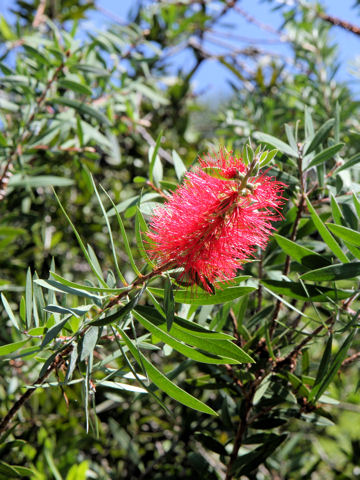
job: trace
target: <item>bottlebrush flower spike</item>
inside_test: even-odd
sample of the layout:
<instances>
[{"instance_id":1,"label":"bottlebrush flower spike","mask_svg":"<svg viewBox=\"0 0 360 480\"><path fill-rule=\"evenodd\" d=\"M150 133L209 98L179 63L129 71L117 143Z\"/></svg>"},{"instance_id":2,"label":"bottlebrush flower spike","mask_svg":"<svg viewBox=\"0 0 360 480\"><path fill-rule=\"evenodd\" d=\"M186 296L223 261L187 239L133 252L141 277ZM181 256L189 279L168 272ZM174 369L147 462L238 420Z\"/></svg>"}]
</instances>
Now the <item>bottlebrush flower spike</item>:
<instances>
[{"instance_id":1,"label":"bottlebrush flower spike","mask_svg":"<svg viewBox=\"0 0 360 480\"><path fill-rule=\"evenodd\" d=\"M147 251L160 269L164 267L173 268L184 267L181 277L188 278L192 284L200 284L208 292L213 293L213 282L218 281L227 281L235 277L238 269L254 254L256 247L265 248L270 234L274 229L270 222L281 219L279 210L284 202L282 195L284 185L273 178L261 173L254 174L255 161L247 167L241 159L222 149L214 158L208 156L204 159L199 158L200 166L185 175L184 181L164 205L156 209L150 223L150 231L147 236L152 241Z\"/></svg>"}]
</instances>

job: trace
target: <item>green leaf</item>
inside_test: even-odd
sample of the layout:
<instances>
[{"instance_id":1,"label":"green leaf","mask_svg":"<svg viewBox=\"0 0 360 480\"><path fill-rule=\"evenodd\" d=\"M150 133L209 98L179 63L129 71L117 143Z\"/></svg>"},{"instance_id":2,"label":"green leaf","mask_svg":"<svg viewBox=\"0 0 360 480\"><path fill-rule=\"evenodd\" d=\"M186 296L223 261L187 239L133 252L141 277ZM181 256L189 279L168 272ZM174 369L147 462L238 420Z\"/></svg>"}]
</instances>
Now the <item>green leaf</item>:
<instances>
[{"instance_id":1,"label":"green leaf","mask_svg":"<svg viewBox=\"0 0 360 480\"><path fill-rule=\"evenodd\" d=\"M117 329L121 335L122 338L139 365L143 365L150 379L158 388L177 401L191 408L207 414L217 415L215 411L202 402L179 387L172 382L147 360L145 356L139 351L132 341L121 328L117 327Z\"/></svg>"},{"instance_id":2,"label":"green leaf","mask_svg":"<svg viewBox=\"0 0 360 480\"><path fill-rule=\"evenodd\" d=\"M289 144L291 148L295 151L299 150L298 149L297 143L294 136L293 127L287 124L285 124L285 131L287 138Z\"/></svg>"},{"instance_id":3,"label":"green leaf","mask_svg":"<svg viewBox=\"0 0 360 480\"><path fill-rule=\"evenodd\" d=\"M94 326L92 326L85 332L81 345L80 361L83 361L91 355L96 345L98 339L99 333L99 328Z\"/></svg>"},{"instance_id":4,"label":"green leaf","mask_svg":"<svg viewBox=\"0 0 360 480\"><path fill-rule=\"evenodd\" d=\"M309 398L310 391L309 390L305 385L301 379L294 374L290 372L286 372L283 374L279 373L280 378L286 378L291 384L294 390L297 394L302 396L306 398L306 399Z\"/></svg>"},{"instance_id":5,"label":"green leaf","mask_svg":"<svg viewBox=\"0 0 360 480\"><path fill-rule=\"evenodd\" d=\"M313 137L314 133L314 127L311 112L309 108L310 107L305 106L304 119L305 130L305 134L306 138L309 137Z\"/></svg>"},{"instance_id":6,"label":"green leaf","mask_svg":"<svg viewBox=\"0 0 360 480\"><path fill-rule=\"evenodd\" d=\"M194 336L204 339L227 340L234 340L233 336L220 332L216 332L209 330L198 324L175 315L174 320L173 328L177 326L183 331L188 333ZM143 306L138 305L135 310L139 312L145 317L156 325L166 330L165 318L160 315L154 308Z\"/></svg>"},{"instance_id":7,"label":"green leaf","mask_svg":"<svg viewBox=\"0 0 360 480\"><path fill-rule=\"evenodd\" d=\"M47 57L41 52L37 49L32 47L32 46L24 44L23 47L25 51L26 51L30 58L34 59L40 64L49 67L51 66L51 63Z\"/></svg>"},{"instance_id":8,"label":"green leaf","mask_svg":"<svg viewBox=\"0 0 360 480\"><path fill-rule=\"evenodd\" d=\"M70 358L64 382L66 384L71 380L72 376L77 364L78 354L78 345L75 343L73 343L73 348L70 355Z\"/></svg>"},{"instance_id":9,"label":"green leaf","mask_svg":"<svg viewBox=\"0 0 360 480\"><path fill-rule=\"evenodd\" d=\"M135 90L141 93L146 97L153 103L158 103L162 105L166 105L170 102L167 98L151 88L145 85L138 82L132 81L130 85Z\"/></svg>"},{"instance_id":10,"label":"green leaf","mask_svg":"<svg viewBox=\"0 0 360 480\"><path fill-rule=\"evenodd\" d=\"M335 116L334 135L335 143L339 143L340 139L340 118L341 108L337 100L335 107Z\"/></svg>"},{"instance_id":11,"label":"green leaf","mask_svg":"<svg viewBox=\"0 0 360 480\"><path fill-rule=\"evenodd\" d=\"M317 148L320 143L327 137L330 131L333 127L335 123L335 119L329 119L324 123L314 135L308 147L306 148L305 149L304 153L305 155L310 153Z\"/></svg>"},{"instance_id":12,"label":"green leaf","mask_svg":"<svg viewBox=\"0 0 360 480\"><path fill-rule=\"evenodd\" d=\"M338 225L332 224L326 224L329 230L330 230L337 236L343 240L357 247L360 247L360 233L356 231L346 227Z\"/></svg>"},{"instance_id":13,"label":"green leaf","mask_svg":"<svg viewBox=\"0 0 360 480\"><path fill-rule=\"evenodd\" d=\"M44 337L40 347L43 348L50 342L54 339L66 324L71 317L71 315L68 315L68 316L48 330Z\"/></svg>"},{"instance_id":14,"label":"green leaf","mask_svg":"<svg viewBox=\"0 0 360 480\"><path fill-rule=\"evenodd\" d=\"M69 186L74 184L74 180L67 178L60 177L48 175L34 176L24 176L20 174L16 174L11 177L9 181L9 187L29 187L33 188L53 186L64 187Z\"/></svg>"},{"instance_id":15,"label":"green leaf","mask_svg":"<svg viewBox=\"0 0 360 480\"><path fill-rule=\"evenodd\" d=\"M67 214L55 191L54 190L54 195L63 213L71 227L77 239L81 249L87 261L93 272L98 279L101 285L106 288L107 284L106 283L102 277L98 272L96 267L93 263L90 257L80 236L71 220Z\"/></svg>"},{"instance_id":16,"label":"green leaf","mask_svg":"<svg viewBox=\"0 0 360 480\"><path fill-rule=\"evenodd\" d=\"M139 393L149 393L146 389L128 384L117 382L103 380L103 381L98 382L96 383L96 387L102 387L109 388L117 390L122 390Z\"/></svg>"},{"instance_id":17,"label":"green leaf","mask_svg":"<svg viewBox=\"0 0 360 480\"><path fill-rule=\"evenodd\" d=\"M87 86L77 82L64 78L66 79L61 79L58 81L58 85L63 88L68 89L80 94L90 96L92 95L92 90L88 87Z\"/></svg>"},{"instance_id":18,"label":"green leaf","mask_svg":"<svg viewBox=\"0 0 360 480\"><path fill-rule=\"evenodd\" d=\"M151 261L145 249L142 237L142 235L147 233L148 227L144 218L137 205L136 209L135 224L135 233L137 242L137 246L142 258L145 260L148 265L150 265L152 269L155 267L155 263Z\"/></svg>"},{"instance_id":19,"label":"green leaf","mask_svg":"<svg viewBox=\"0 0 360 480\"><path fill-rule=\"evenodd\" d=\"M0 98L0 111L3 110L12 112L16 112L20 109L20 105L19 105L8 100L4 98Z\"/></svg>"},{"instance_id":20,"label":"green leaf","mask_svg":"<svg viewBox=\"0 0 360 480\"><path fill-rule=\"evenodd\" d=\"M14 326L17 330L21 330L17 320L6 298L4 294L2 292L1 295L1 299L4 306L5 310L8 315L10 320Z\"/></svg>"},{"instance_id":21,"label":"green leaf","mask_svg":"<svg viewBox=\"0 0 360 480\"><path fill-rule=\"evenodd\" d=\"M341 218L343 217L342 212L335 198L331 192L330 199L331 197L331 206L333 218L336 224L341 224Z\"/></svg>"},{"instance_id":22,"label":"green leaf","mask_svg":"<svg viewBox=\"0 0 360 480\"><path fill-rule=\"evenodd\" d=\"M310 162L305 169L306 170L313 167L323 163L331 158L341 150L344 145L344 143L338 143L323 150L314 157Z\"/></svg>"},{"instance_id":23,"label":"green leaf","mask_svg":"<svg viewBox=\"0 0 360 480\"><path fill-rule=\"evenodd\" d=\"M100 123L106 126L111 126L111 122L109 120L104 114L85 103L72 99L64 97L53 98L48 100L47 103L51 105L58 105L56 104L67 106L72 108L77 111L81 114L85 114L95 119Z\"/></svg>"},{"instance_id":24,"label":"green leaf","mask_svg":"<svg viewBox=\"0 0 360 480\"><path fill-rule=\"evenodd\" d=\"M90 325L100 326L104 326L109 324L115 321L117 321L123 318L135 308L139 301L146 287L145 288L145 284L140 291L127 303L116 312L113 314L90 322Z\"/></svg>"},{"instance_id":25,"label":"green leaf","mask_svg":"<svg viewBox=\"0 0 360 480\"><path fill-rule=\"evenodd\" d=\"M103 77L107 77L111 75L111 72L102 68L89 64L90 65L84 64L75 64L70 67L70 71L72 72L74 71L75 72L79 71L92 74L96 76Z\"/></svg>"},{"instance_id":26,"label":"green leaf","mask_svg":"<svg viewBox=\"0 0 360 480\"><path fill-rule=\"evenodd\" d=\"M343 252L340 246L333 237L327 229L325 225L320 218L313 207L308 199L306 198L307 205L312 219L320 234L324 241L328 246L335 256L344 263L348 263L349 261L347 257Z\"/></svg>"},{"instance_id":27,"label":"green leaf","mask_svg":"<svg viewBox=\"0 0 360 480\"><path fill-rule=\"evenodd\" d=\"M115 265L116 270L120 280L126 285L126 281L120 270L118 263L117 255L115 247L111 228L109 220L105 209L97 189L93 178L91 174L89 174L90 176L93 187L94 190L104 218L107 226L111 247ZM103 191L105 192L104 188Z\"/></svg>"},{"instance_id":28,"label":"green leaf","mask_svg":"<svg viewBox=\"0 0 360 480\"><path fill-rule=\"evenodd\" d=\"M6 147L8 145L7 142L6 138L5 137L1 131L0 133L0 147Z\"/></svg>"},{"instance_id":29,"label":"green leaf","mask_svg":"<svg viewBox=\"0 0 360 480\"><path fill-rule=\"evenodd\" d=\"M195 305L207 305L218 304L233 300L238 298L255 290L256 290L256 287L230 287L223 290L218 290L214 295L200 291L194 291L194 289L178 290L174 292L174 302ZM164 298L164 290L159 288L149 287L149 291L160 298Z\"/></svg>"},{"instance_id":30,"label":"green leaf","mask_svg":"<svg viewBox=\"0 0 360 480\"><path fill-rule=\"evenodd\" d=\"M203 339L202 352L198 351L180 342L176 337L177 329L171 335L163 330L147 319L137 311L134 311L134 317L151 333L157 338L181 353L187 358L190 358L196 361L211 364L234 364L242 363L229 357L224 357L223 354L217 355L212 352L209 355L206 349L207 341Z\"/></svg>"},{"instance_id":31,"label":"green leaf","mask_svg":"<svg viewBox=\"0 0 360 480\"><path fill-rule=\"evenodd\" d=\"M0 14L0 32L5 41L13 41L17 39L17 35L13 32L11 27L2 14L1 16Z\"/></svg>"},{"instance_id":32,"label":"green leaf","mask_svg":"<svg viewBox=\"0 0 360 480\"><path fill-rule=\"evenodd\" d=\"M80 297L85 297L90 299L95 302L103 298L87 291L72 287L67 284L61 283L51 279L47 280L39 279L33 280L36 284L49 290L70 294ZM51 274L53 277L54 275L52 272ZM56 275L55 273L56 277L59 277Z\"/></svg>"},{"instance_id":33,"label":"green leaf","mask_svg":"<svg viewBox=\"0 0 360 480\"><path fill-rule=\"evenodd\" d=\"M358 218L360 218L360 202L355 194L356 193L353 193L352 198L353 198L353 202L356 210L356 215L357 213Z\"/></svg>"},{"instance_id":34,"label":"green leaf","mask_svg":"<svg viewBox=\"0 0 360 480\"><path fill-rule=\"evenodd\" d=\"M281 247L284 252L299 263L309 268L318 268L329 265L330 263L327 259L313 251L294 242L278 234L274 234L274 237L279 246Z\"/></svg>"},{"instance_id":35,"label":"green leaf","mask_svg":"<svg viewBox=\"0 0 360 480\"><path fill-rule=\"evenodd\" d=\"M326 373L328 372L331 358L332 349L333 337L332 333L330 333L328 341L327 341L323 356L322 357L318 370L317 375L313 384L312 393L314 397L317 391L319 390L321 383L325 377ZM314 388L316 388L316 389L314 393Z\"/></svg>"},{"instance_id":36,"label":"green leaf","mask_svg":"<svg viewBox=\"0 0 360 480\"><path fill-rule=\"evenodd\" d=\"M347 298L353 294L354 291L337 289L333 289L326 287L318 287L307 283L304 288L302 284L294 282L271 280L262 280L261 283L270 290L276 293L300 300L310 300L320 302L326 302L330 299L335 301Z\"/></svg>"},{"instance_id":37,"label":"green leaf","mask_svg":"<svg viewBox=\"0 0 360 480\"><path fill-rule=\"evenodd\" d=\"M75 290L85 291L86 292L103 293L108 295L115 294L119 294L129 289L128 287L116 288L106 288L89 286L87 285L83 285L67 280L54 272L50 272L50 274L54 279L56 281ZM101 297L92 296L88 298L97 298L101 299ZM38 283L37 279L35 282Z\"/></svg>"},{"instance_id":38,"label":"green leaf","mask_svg":"<svg viewBox=\"0 0 360 480\"><path fill-rule=\"evenodd\" d=\"M289 146L289 145L275 137L271 135L257 131L253 133L254 138L255 138L261 142L271 145L281 152L288 156L296 158L298 157L298 152ZM294 161L291 162L294 163Z\"/></svg>"},{"instance_id":39,"label":"green leaf","mask_svg":"<svg viewBox=\"0 0 360 480\"><path fill-rule=\"evenodd\" d=\"M20 348L24 345L30 340L28 339L23 340L5 345L0 346L0 356L4 356L8 355L13 352L14 352Z\"/></svg>"},{"instance_id":40,"label":"green leaf","mask_svg":"<svg viewBox=\"0 0 360 480\"><path fill-rule=\"evenodd\" d=\"M94 305L92 304L80 306L73 308L50 304L45 307L46 312L47 311L53 313L65 314L69 314L73 315L78 318L80 318L88 313L88 312Z\"/></svg>"},{"instance_id":41,"label":"green leaf","mask_svg":"<svg viewBox=\"0 0 360 480\"><path fill-rule=\"evenodd\" d=\"M355 335L357 329L354 329L348 336L344 341L335 356L331 364L328 368L328 372L323 378L321 382L312 389L309 400L315 402L319 399L338 372L341 365L346 356Z\"/></svg>"},{"instance_id":42,"label":"green leaf","mask_svg":"<svg viewBox=\"0 0 360 480\"><path fill-rule=\"evenodd\" d=\"M274 150L266 151L261 155L260 160L260 168L263 168L271 162L278 152L278 150L276 149L272 149Z\"/></svg>"},{"instance_id":43,"label":"green leaf","mask_svg":"<svg viewBox=\"0 0 360 480\"><path fill-rule=\"evenodd\" d=\"M342 165L336 169L335 173L340 173L340 172L353 167L359 163L360 161L360 153L358 153L353 156L346 162Z\"/></svg>"},{"instance_id":44,"label":"green leaf","mask_svg":"<svg viewBox=\"0 0 360 480\"><path fill-rule=\"evenodd\" d=\"M154 184L159 185L160 180L162 180L163 176L163 170L160 158L158 156L158 150L159 150L163 133L161 130L157 138L155 146L149 148L149 177L150 181L156 183Z\"/></svg>"},{"instance_id":45,"label":"green leaf","mask_svg":"<svg viewBox=\"0 0 360 480\"><path fill-rule=\"evenodd\" d=\"M171 331L171 335L178 340L198 348L207 354L215 355L219 357L232 359L237 363L253 363L252 359L246 352L231 341L231 337L225 334L218 332L207 331L198 325L176 316L175 316ZM166 320L156 311L148 307L137 306L135 311L139 313L155 326L163 331L167 333L167 329Z\"/></svg>"},{"instance_id":46,"label":"green leaf","mask_svg":"<svg viewBox=\"0 0 360 480\"><path fill-rule=\"evenodd\" d=\"M1 460L0 461L0 474L4 475L8 478L10 479L17 478L21 478L21 476L16 470L14 467Z\"/></svg>"},{"instance_id":47,"label":"green leaf","mask_svg":"<svg viewBox=\"0 0 360 480\"><path fill-rule=\"evenodd\" d=\"M164 310L166 315L167 327L168 332L170 332L174 319L174 312L175 308L173 290L171 281L169 277L170 276L167 276L165 285L164 294Z\"/></svg>"},{"instance_id":48,"label":"green leaf","mask_svg":"<svg viewBox=\"0 0 360 480\"><path fill-rule=\"evenodd\" d=\"M27 329L29 329L32 323L32 318L33 302L32 304L33 297L32 280L32 276L30 268L29 267L27 271L26 282L25 292L26 312L26 323Z\"/></svg>"},{"instance_id":49,"label":"green leaf","mask_svg":"<svg viewBox=\"0 0 360 480\"><path fill-rule=\"evenodd\" d=\"M134 260L129 242L126 233L121 217L119 214L118 210L110 196L105 192L109 199L111 203L116 216L122 237L124 243L124 247L129 259L131 265L136 275L140 277L141 273L137 267ZM108 212L108 216L110 216L110 212Z\"/></svg>"},{"instance_id":50,"label":"green leaf","mask_svg":"<svg viewBox=\"0 0 360 480\"><path fill-rule=\"evenodd\" d=\"M237 478L241 478L241 476L250 474L253 471L261 464L265 462L280 445L280 444L284 442L287 437L287 434L278 435L271 433L266 439L261 441L261 445L256 448L250 452L238 456L232 466L231 472L233 476Z\"/></svg>"},{"instance_id":51,"label":"green leaf","mask_svg":"<svg viewBox=\"0 0 360 480\"><path fill-rule=\"evenodd\" d=\"M177 177L180 182L187 171L186 167L178 154L174 149L172 152L172 156L174 163L174 165L176 176Z\"/></svg>"},{"instance_id":52,"label":"green leaf","mask_svg":"<svg viewBox=\"0 0 360 480\"><path fill-rule=\"evenodd\" d=\"M351 262L353 263L340 264L332 265L311 271L304 274L299 277L304 280L308 280L317 282L326 281L336 281L344 279L354 278L360 275L360 262Z\"/></svg>"}]
</instances>

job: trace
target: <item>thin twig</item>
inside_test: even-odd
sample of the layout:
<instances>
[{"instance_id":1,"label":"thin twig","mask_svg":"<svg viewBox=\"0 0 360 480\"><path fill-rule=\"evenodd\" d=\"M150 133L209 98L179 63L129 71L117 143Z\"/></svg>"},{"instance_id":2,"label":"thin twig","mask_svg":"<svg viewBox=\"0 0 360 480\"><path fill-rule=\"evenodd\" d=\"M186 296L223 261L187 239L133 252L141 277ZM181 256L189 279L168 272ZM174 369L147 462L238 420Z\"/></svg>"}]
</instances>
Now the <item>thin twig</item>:
<instances>
[{"instance_id":1,"label":"thin twig","mask_svg":"<svg viewBox=\"0 0 360 480\"><path fill-rule=\"evenodd\" d=\"M331 24L335 26L339 26L347 31L352 33L356 35L360 35L360 27L337 17L332 16L322 12L317 12L317 16Z\"/></svg>"},{"instance_id":2,"label":"thin twig","mask_svg":"<svg viewBox=\"0 0 360 480\"><path fill-rule=\"evenodd\" d=\"M9 411L5 416L0 423L0 435L6 430L9 424L18 411L33 394L39 386L41 386L50 375L53 371L61 367L65 362L67 355L72 351L73 347L72 345L68 345L63 351L59 352L55 359L49 366L45 373L41 376L33 383L31 387L27 389L25 393L17 400Z\"/></svg>"},{"instance_id":3,"label":"thin twig","mask_svg":"<svg viewBox=\"0 0 360 480\"><path fill-rule=\"evenodd\" d=\"M169 196L165 194L162 190L154 185L154 183L147 179L146 184L147 185L156 192L162 197L166 200L170 199L169 198Z\"/></svg>"},{"instance_id":4,"label":"thin twig","mask_svg":"<svg viewBox=\"0 0 360 480\"><path fill-rule=\"evenodd\" d=\"M52 76L47 83L41 95L36 102L36 106L33 111L25 125L23 129L23 133L17 141L16 146L10 154L1 174L0 175L0 201L5 195L6 187L13 167L13 163L17 155L21 155L22 151L22 146L23 142L27 139L30 134L29 126L32 124L45 99L47 94L53 83L56 79L65 66L63 61L55 70Z\"/></svg>"},{"instance_id":5,"label":"thin twig","mask_svg":"<svg viewBox=\"0 0 360 480\"><path fill-rule=\"evenodd\" d=\"M34 19L32 25L35 28L39 27L43 22L44 24L45 18L46 0L40 0L37 10L35 14Z\"/></svg>"},{"instance_id":6,"label":"thin twig","mask_svg":"<svg viewBox=\"0 0 360 480\"><path fill-rule=\"evenodd\" d=\"M360 359L360 352L358 352L345 359L342 363L340 368L342 369L349 366L350 365L357 360Z\"/></svg>"}]
</instances>

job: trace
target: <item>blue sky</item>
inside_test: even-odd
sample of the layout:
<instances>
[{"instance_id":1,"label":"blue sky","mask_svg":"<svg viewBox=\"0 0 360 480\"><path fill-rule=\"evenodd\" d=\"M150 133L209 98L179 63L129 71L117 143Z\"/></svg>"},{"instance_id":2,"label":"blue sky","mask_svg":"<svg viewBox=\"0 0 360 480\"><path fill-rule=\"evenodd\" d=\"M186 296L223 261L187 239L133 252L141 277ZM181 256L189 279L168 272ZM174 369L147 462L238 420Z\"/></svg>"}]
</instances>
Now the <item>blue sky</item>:
<instances>
[{"instance_id":1,"label":"blue sky","mask_svg":"<svg viewBox=\"0 0 360 480\"><path fill-rule=\"evenodd\" d=\"M231 13L224 16L222 21L233 25L232 33L242 37L258 39L264 39L267 43L256 44L260 49L268 52L272 55L290 56L287 45L277 42L277 37L269 32L260 29L247 21L237 13ZM227 94L230 90L226 80L232 78L231 74L215 61L205 61L194 76L194 89L199 92L206 91L210 96ZM351 66L357 55L360 60L360 36L357 36L338 27L334 27L332 31L333 41L338 45L341 64L341 68L337 76L338 80L343 80L357 84L356 77L350 73ZM88 21L84 27L90 30L94 28L100 28L110 22L109 13L126 21L132 6L136 5L136 0L98 0L97 5L102 8L104 12L92 12ZM265 2L261 3L257 0L242 0L238 6L262 23L278 28L282 22L282 15L278 12L272 12L269 4ZM354 0L328 0L321 2L325 5L327 13L356 24L360 25L360 10L352 8ZM180 66L189 63L189 56L183 53L173 59L174 71ZM14 2L10 0L0 0L0 13L7 15L7 11ZM247 44L239 39L236 39L236 48L242 48ZM214 51L217 47L209 43L209 47ZM222 41L228 42L224 37Z\"/></svg>"},{"instance_id":2,"label":"blue sky","mask_svg":"<svg viewBox=\"0 0 360 480\"><path fill-rule=\"evenodd\" d=\"M277 41L276 36L261 29L245 20L242 16L236 13L231 13L223 18L223 22L233 24L233 33L244 37L268 40L268 44L264 43L258 44L259 48L268 52L285 56L289 56L288 46L282 43L272 43ZM356 56L360 56L360 36L357 36L338 27L333 27L332 32L333 41L338 45L341 64L341 68L336 78L357 84L355 75L349 73ZM229 72L215 61L205 61L194 77L195 88L198 92L207 91L209 95L224 94L231 91L225 80L233 78ZM262 23L278 28L282 22L282 14L278 11L271 11L271 5L265 2L261 3L257 0L242 0L238 6ZM327 0L322 2L326 9L327 13L356 24L360 25L360 9L352 8L355 0ZM136 2L135 0L102 0L97 3L106 10L126 19L129 11ZM109 20L105 15L98 13L91 18L98 26ZM185 53L176 58L175 65L188 62L189 58ZM247 43L239 41L236 46L241 49Z\"/></svg>"}]
</instances>

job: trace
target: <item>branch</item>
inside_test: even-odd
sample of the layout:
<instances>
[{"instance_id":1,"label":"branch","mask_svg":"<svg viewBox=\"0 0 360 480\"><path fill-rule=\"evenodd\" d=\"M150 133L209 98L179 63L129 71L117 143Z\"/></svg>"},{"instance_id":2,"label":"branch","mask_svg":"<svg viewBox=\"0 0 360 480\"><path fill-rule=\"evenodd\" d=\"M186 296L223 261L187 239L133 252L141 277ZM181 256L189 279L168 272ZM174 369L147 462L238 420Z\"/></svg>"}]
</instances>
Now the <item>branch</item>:
<instances>
[{"instance_id":1,"label":"branch","mask_svg":"<svg viewBox=\"0 0 360 480\"><path fill-rule=\"evenodd\" d=\"M360 27L351 23L338 18L327 14L322 12L317 12L317 16L331 24L335 26L338 26L358 36L360 35Z\"/></svg>"},{"instance_id":2,"label":"branch","mask_svg":"<svg viewBox=\"0 0 360 480\"><path fill-rule=\"evenodd\" d=\"M11 177L13 168L13 164L17 155L21 155L22 151L22 146L23 142L27 139L29 135L29 131L28 129L34 120L42 105L50 88L64 67L64 62L62 62L55 70L54 74L52 76L48 81L41 95L36 102L36 106L24 127L23 132L19 139L16 143L16 146L10 154L3 170L0 176L0 200L2 200L6 194L6 190L9 179Z\"/></svg>"},{"instance_id":3,"label":"branch","mask_svg":"<svg viewBox=\"0 0 360 480\"><path fill-rule=\"evenodd\" d=\"M342 369L349 366L350 365L357 360L360 359L360 352L358 352L345 359L342 363L340 368Z\"/></svg>"},{"instance_id":4,"label":"branch","mask_svg":"<svg viewBox=\"0 0 360 480\"><path fill-rule=\"evenodd\" d=\"M5 416L0 423L0 435L5 432L9 424L18 411L33 394L39 386L43 384L53 371L58 369L65 363L66 357L73 349L73 345L69 345L64 348L62 352L58 353L54 360L43 375L38 377L38 378L14 404L7 414Z\"/></svg>"}]
</instances>

